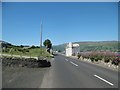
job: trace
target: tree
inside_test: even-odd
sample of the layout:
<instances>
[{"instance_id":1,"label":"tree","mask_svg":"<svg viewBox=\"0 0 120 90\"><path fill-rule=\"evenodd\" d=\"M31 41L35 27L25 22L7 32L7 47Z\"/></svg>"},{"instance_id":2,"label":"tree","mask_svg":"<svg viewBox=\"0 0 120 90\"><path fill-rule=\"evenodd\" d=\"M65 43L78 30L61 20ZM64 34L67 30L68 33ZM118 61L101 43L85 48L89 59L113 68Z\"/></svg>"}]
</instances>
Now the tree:
<instances>
[{"instance_id":1,"label":"tree","mask_svg":"<svg viewBox=\"0 0 120 90\"><path fill-rule=\"evenodd\" d=\"M21 45L19 46L22 48L25 46Z\"/></svg>"},{"instance_id":2,"label":"tree","mask_svg":"<svg viewBox=\"0 0 120 90\"><path fill-rule=\"evenodd\" d=\"M47 52L51 53L50 52L51 47L52 49L52 44L50 40L48 39L46 39L43 43L46 48L47 48Z\"/></svg>"},{"instance_id":3,"label":"tree","mask_svg":"<svg viewBox=\"0 0 120 90\"><path fill-rule=\"evenodd\" d=\"M36 47L33 45L30 47L33 49Z\"/></svg>"}]
</instances>

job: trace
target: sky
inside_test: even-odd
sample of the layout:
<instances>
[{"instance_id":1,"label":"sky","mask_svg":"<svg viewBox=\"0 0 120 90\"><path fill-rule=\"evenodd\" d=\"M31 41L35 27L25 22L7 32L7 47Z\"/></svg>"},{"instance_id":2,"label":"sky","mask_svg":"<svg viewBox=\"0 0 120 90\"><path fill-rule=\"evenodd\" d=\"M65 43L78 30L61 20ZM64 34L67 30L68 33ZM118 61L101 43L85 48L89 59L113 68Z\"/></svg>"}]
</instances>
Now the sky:
<instances>
[{"instance_id":1,"label":"sky","mask_svg":"<svg viewBox=\"0 0 120 90\"><path fill-rule=\"evenodd\" d=\"M40 43L40 25L42 20L43 39L42 40L50 39L53 45L57 45L70 42L93 41L109 41L118 40L118 3L116 2L75 2L77 3L69 2L55 2L15 2L6 2L2 3L2 40L9 42L16 45L39 45Z\"/></svg>"}]
</instances>

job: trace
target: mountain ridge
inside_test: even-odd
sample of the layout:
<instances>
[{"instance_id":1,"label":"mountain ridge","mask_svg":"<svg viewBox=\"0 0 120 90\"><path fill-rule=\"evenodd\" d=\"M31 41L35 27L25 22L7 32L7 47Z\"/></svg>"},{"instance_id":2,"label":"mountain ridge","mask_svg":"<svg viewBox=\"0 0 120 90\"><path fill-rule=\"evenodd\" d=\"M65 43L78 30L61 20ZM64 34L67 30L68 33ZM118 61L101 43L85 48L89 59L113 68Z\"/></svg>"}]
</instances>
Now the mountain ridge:
<instances>
[{"instance_id":1,"label":"mountain ridge","mask_svg":"<svg viewBox=\"0 0 120 90\"><path fill-rule=\"evenodd\" d=\"M74 43L78 43L80 46L80 51L84 52L85 51L99 51L97 50L102 51L106 51L107 50L115 52L118 51L118 41L84 41L80 42L72 42ZM65 51L66 45L69 43L66 43L62 44L53 46L53 50L62 51L60 52Z\"/></svg>"}]
</instances>

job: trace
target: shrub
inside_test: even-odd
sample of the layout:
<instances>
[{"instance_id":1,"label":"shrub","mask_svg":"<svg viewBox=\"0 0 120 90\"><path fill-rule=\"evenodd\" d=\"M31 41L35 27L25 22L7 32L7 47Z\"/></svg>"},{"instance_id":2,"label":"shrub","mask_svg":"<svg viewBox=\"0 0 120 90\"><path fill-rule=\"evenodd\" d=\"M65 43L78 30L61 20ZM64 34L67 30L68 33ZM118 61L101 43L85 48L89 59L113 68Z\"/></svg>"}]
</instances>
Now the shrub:
<instances>
[{"instance_id":1,"label":"shrub","mask_svg":"<svg viewBox=\"0 0 120 90\"><path fill-rule=\"evenodd\" d=\"M79 53L77 56L78 60L81 56Z\"/></svg>"},{"instance_id":2,"label":"shrub","mask_svg":"<svg viewBox=\"0 0 120 90\"><path fill-rule=\"evenodd\" d=\"M112 59L112 64L117 65L120 63L120 58L118 57L116 57L113 61Z\"/></svg>"},{"instance_id":3,"label":"shrub","mask_svg":"<svg viewBox=\"0 0 120 90\"><path fill-rule=\"evenodd\" d=\"M90 53L86 52L85 53L81 53L81 55L84 59L85 58L89 59L90 57Z\"/></svg>"},{"instance_id":4,"label":"shrub","mask_svg":"<svg viewBox=\"0 0 120 90\"><path fill-rule=\"evenodd\" d=\"M95 61L97 62L98 60L102 60L102 56L95 54L97 55L93 56Z\"/></svg>"},{"instance_id":5,"label":"shrub","mask_svg":"<svg viewBox=\"0 0 120 90\"><path fill-rule=\"evenodd\" d=\"M90 57L91 62L93 62L94 61L94 57Z\"/></svg>"},{"instance_id":6,"label":"shrub","mask_svg":"<svg viewBox=\"0 0 120 90\"><path fill-rule=\"evenodd\" d=\"M88 58L86 59L90 58L92 62L95 61L101 60L104 59L104 62L107 63L111 61L112 61L113 64L118 65L120 61L120 60L116 60L115 57L119 57L117 53L112 52L108 51L94 51L90 52L85 52L81 53L81 56L84 58ZM79 59L79 56L78 57Z\"/></svg>"},{"instance_id":7,"label":"shrub","mask_svg":"<svg viewBox=\"0 0 120 90\"><path fill-rule=\"evenodd\" d=\"M37 48L33 45L32 44L31 49Z\"/></svg>"},{"instance_id":8,"label":"shrub","mask_svg":"<svg viewBox=\"0 0 120 90\"><path fill-rule=\"evenodd\" d=\"M110 59L109 57L104 57L104 62L107 63L111 60Z\"/></svg>"},{"instance_id":9,"label":"shrub","mask_svg":"<svg viewBox=\"0 0 120 90\"><path fill-rule=\"evenodd\" d=\"M93 59L97 62L99 59L96 57Z\"/></svg>"}]
</instances>

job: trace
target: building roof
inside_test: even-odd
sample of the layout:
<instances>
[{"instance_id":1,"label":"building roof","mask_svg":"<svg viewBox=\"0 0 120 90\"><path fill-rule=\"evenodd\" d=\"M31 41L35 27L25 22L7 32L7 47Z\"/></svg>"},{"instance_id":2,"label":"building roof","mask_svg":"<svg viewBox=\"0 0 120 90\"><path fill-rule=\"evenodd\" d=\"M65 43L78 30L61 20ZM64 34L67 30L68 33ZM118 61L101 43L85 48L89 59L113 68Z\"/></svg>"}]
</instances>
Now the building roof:
<instances>
[{"instance_id":1,"label":"building roof","mask_svg":"<svg viewBox=\"0 0 120 90\"><path fill-rule=\"evenodd\" d=\"M75 43L76 44L72 44L71 41L67 46L66 48L72 48L79 47L79 44Z\"/></svg>"}]
</instances>

